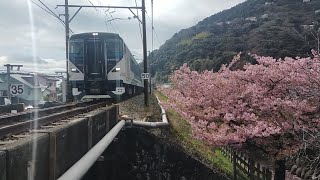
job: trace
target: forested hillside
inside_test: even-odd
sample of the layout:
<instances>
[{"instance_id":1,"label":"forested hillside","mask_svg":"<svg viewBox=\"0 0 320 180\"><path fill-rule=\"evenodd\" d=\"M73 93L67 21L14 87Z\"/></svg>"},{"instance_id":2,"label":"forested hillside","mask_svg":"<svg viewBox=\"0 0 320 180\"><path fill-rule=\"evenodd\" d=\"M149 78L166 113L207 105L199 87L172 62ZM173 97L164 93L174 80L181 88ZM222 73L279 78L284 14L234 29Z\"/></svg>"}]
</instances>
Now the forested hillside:
<instances>
[{"instance_id":1,"label":"forested hillside","mask_svg":"<svg viewBox=\"0 0 320 180\"><path fill-rule=\"evenodd\" d=\"M191 68L195 70L202 71L206 69L212 69L216 71L224 64L230 62L233 56L240 52L250 52L265 56L272 56L277 58L281 58L287 56L294 57L298 56L303 57L309 55L311 50L318 48L320 13L320 0L247 0L247 1L227 10L221 12L204 19L196 25L190 28L182 30L176 34L157 50L153 51L150 56L151 62L152 74L157 76L157 80L166 80L168 74L179 67L184 63L188 63Z\"/></svg>"}]
</instances>

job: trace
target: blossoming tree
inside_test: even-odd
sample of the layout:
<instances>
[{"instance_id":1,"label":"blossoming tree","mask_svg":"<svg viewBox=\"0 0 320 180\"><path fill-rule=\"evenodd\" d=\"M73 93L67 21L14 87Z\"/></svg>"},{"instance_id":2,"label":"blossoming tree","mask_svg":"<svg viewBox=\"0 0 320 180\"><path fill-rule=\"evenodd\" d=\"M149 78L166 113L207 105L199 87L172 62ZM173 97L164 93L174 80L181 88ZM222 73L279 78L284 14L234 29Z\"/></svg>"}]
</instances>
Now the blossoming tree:
<instances>
[{"instance_id":1,"label":"blossoming tree","mask_svg":"<svg viewBox=\"0 0 320 180\"><path fill-rule=\"evenodd\" d=\"M275 59L271 57L263 57L255 55L250 55L256 59L257 65L245 64L242 69L231 70L234 65L240 60L240 54L234 58L228 66L224 65L219 72L206 71L201 73L195 71L191 71L185 63L179 70L175 71L171 78L173 84L171 88L165 88L161 90L169 97L169 104L187 120L191 124L193 132L193 136L214 145L223 145L253 141L267 149L272 144L269 140L277 141L276 137L281 137L281 135L288 135L294 138L305 132L308 133L317 132L320 128L320 59L317 53L313 51L313 57L303 58L295 58ZM292 151L296 151L301 143L295 143L295 148L289 147L277 147L273 155L277 158L282 158Z\"/></svg>"}]
</instances>

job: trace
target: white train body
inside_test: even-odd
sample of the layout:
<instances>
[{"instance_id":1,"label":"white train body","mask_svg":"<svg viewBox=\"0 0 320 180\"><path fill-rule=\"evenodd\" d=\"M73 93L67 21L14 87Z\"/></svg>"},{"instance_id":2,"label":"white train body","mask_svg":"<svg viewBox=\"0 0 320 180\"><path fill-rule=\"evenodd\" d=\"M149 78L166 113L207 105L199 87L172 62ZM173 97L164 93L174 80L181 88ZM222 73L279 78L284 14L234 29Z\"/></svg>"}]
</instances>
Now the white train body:
<instances>
[{"instance_id":1,"label":"white train body","mask_svg":"<svg viewBox=\"0 0 320 180\"><path fill-rule=\"evenodd\" d=\"M119 35L111 33L84 33L80 34L76 34L70 37L69 54L69 66L68 70L69 76L69 81L71 82L73 95L79 98L109 98L126 95L130 96L141 92L143 88L143 82L141 78L141 69L129 50Z\"/></svg>"}]
</instances>

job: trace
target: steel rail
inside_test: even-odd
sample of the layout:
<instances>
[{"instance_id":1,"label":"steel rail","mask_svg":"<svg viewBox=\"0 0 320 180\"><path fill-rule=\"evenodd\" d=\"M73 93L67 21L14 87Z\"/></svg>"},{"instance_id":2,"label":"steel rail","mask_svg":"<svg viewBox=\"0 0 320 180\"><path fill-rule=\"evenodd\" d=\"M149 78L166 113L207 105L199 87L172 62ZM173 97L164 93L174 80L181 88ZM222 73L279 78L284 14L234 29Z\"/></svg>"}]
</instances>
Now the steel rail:
<instances>
[{"instance_id":1,"label":"steel rail","mask_svg":"<svg viewBox=\"0 0 320 180\"><path fill-rule=\"evenodd\" d=\"M35 117L36 113L38 117L41 117L46 116L46 115L55 113L60 112L67 110L69 110L76 107L81 107L90 106L90 105L99 103L100 102L93 101L89 101L87 102L83 102L71 104L62 105L58 106L41 109L38 109L30 111L21 112L13 114L12 113L10 114L0 115L0 126L3 125L10 123L24 121L28 120L32 120Z\"/></svg>"},{"instance_id":2,"label":"steel rail","mask_svg":"<svg viewBox=\"0 0 320 180\"><path fill-rule=\"evenodd\" d=\"M78 106L75 104L68 104L66 105L65 105L53 107L43 109L39 109L26 112L21 112L14 114L9 114L1 116L0 117L0 125L3 124L10 122L19 121L25 120L32 119L33 116L34 118L36 113L37 113L39 118L40 117L45 116L45 115L55 113L60 111L72 109L73 108Z\"/></svg>"},{"instance_id":3,"label":"steel rail","mask_svg":"<svg viewBox=\"0 0 320 180\"><path fill-rule=\"evenodd\" d=\"M25 131L29 129L37 129L44 125L57 121L71 117L75 116L82 113L91 111L98 108L106 105L106 102L90 105L86 107L77 107L73 109L57 113L31 120L20 122L13 124L1 127L0 128L0 138L5 137L9 135L20 133Z\"/></svg>"}]
</instances>

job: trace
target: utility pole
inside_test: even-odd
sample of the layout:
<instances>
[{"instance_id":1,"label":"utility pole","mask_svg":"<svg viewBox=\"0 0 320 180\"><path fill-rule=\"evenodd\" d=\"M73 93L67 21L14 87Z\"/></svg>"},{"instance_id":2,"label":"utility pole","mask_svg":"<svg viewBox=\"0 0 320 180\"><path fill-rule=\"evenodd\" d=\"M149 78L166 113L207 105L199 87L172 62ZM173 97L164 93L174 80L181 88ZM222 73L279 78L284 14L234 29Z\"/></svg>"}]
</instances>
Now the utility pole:
<instances>
[{"instance_id":1,"label":"utility pole","mask_svg":"<svg viewBox=\"0 0 320 180\"><path fill-rule=\"evenodd\" d=\"M147 49L146 32L146 20L145 15L146 11L145 4L145 0L142 0L142 16L143 34L143 55L144 69L144 73L148 73L147 53ZM145 106L148 107L149 107L149 101L148 84L148 79L145 79L144 82L144 94Z\"/></svg>"},{"instance_id":2,"label":"utility pole","mask_svg":"<svg viewBox=\"0 0 320 180\"><path fill-rule=\"evenodd\" d=\"M67 89L66 91L66 86L67 82L66 84L66 79L63 74L67 74L66 73L65 71L56 71L55 73L59 75L61 75L62 83L61 82L62 97L62 102L66 103L64 102L68 101L66 99Z\"/></svg>"},{"instance_id":3,"label":"utility pole","mask_svg":"<svg viewBox=\"0 0 320 180\"><path fill-rule=\"evenodd\" d=\"M154 31L153 18L153 0L151 0L151 17L152 23L151 21L152 31L152 37L151 52L151 58L153 61L153 55L152 50L153 52L153 45L154 41L153 37L154 39L153 35ZM152 85L151 76L152 78L151 73L151 61L149 61L149 65L150 81L150 94L152 94L152 87L151 87ZM149 56L150 58L150 53Z\"/></svg>"},{"instance_id":4,"label":"utility pole","mask_svg":"<svg viewBox=\"0 0 320 180\"><path fill-rule=\"evenodd\" d=\"M17 65L5 64L7 65L3 65L7 68L7 85L8 83L7 90L7 96L10 101L11 104L11 98L10 85L11 87L10 79L11 75L9 74L11 74L11 70L15 67L17 67L18 72L22 66L23 68L23 65Z\"/></svg>"},{"instance_id":5,"label":"utility pole","mask_svg":"<svg viewBox=\"0 0 320 180\"><path fill-rule=\"evenodd\" d=\"M148 51L148 59L149 57L148 62L148 66L150 75L149 78L149 93L152 94L151 89L151 84L152 86L151 79L151 58L150 57L151 51Z\"/></svg>"},{"instance_id":6,"label":"utility pole","mask_svg":"<svg viewBox=\"0 0 320 180\"><path fill-rule=\"evenodd\" d=\"M67 93L66 97L67 101L68 102L72 101L71 94L71 89L69 81L69 75L68 71L69 67L68 62L69 55L68 57L69 49L69 34L70 30L69 25L70 21L69 20L69 7L68 0L65 0L65 27L66 43L66 77L66 85Z\"/></svg>"},{"instance_id":7,"label":"utility pole","mask_svg":"<svg viewBox=\"0 0 320 180\"><path fill-rule=\"evenodd\" d=\"M11 104L11 100L10 85L10 72L11 68L10 64L6 64L8 65L3 65L7 67L7 86L8 84L7 90L7 94L8 98L10 101Z\"/></svg>"}]
</instances>

